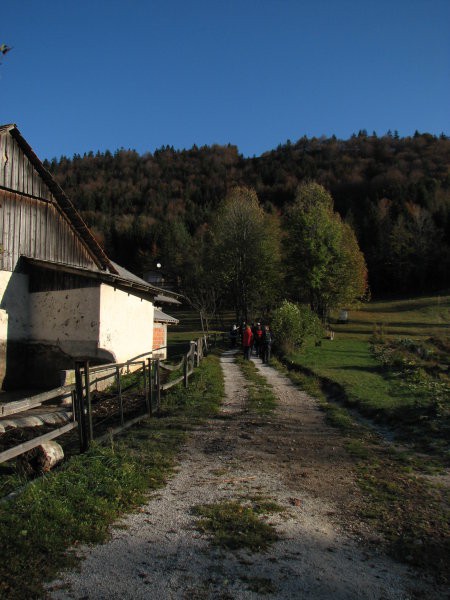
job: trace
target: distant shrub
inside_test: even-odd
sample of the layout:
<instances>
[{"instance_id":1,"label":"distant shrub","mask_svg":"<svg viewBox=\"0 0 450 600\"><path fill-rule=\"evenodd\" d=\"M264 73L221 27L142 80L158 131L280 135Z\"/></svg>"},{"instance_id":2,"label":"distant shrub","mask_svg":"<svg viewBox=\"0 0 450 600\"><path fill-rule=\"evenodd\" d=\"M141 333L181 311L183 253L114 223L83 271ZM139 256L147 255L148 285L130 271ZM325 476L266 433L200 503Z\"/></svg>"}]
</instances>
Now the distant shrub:
<instances>
[{"instance_id":1,"label":"distant shrub","mask_svg":"<svg viewBox=\"0 0 450 600\"><path fill-rule=\"evenodd\" d=\"M312 338L316 340L320 339L324 333L322 324L318 316L307 307L284 300L279 308L275 309L272 315L272 329L278 349L285 354L294 350L301 348L308 338Z\"/></svg>"}]
</instances>

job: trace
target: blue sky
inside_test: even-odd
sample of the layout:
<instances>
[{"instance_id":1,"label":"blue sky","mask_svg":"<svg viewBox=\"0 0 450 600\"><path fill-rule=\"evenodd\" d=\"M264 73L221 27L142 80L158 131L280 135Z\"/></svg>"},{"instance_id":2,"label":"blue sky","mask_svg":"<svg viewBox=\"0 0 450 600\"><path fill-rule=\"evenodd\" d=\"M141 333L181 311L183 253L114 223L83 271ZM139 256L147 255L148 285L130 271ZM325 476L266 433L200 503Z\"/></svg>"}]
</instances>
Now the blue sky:
<instances>
[{"instance_id":1,"label":"blue sky","mask_svg":"<svg viewBox=\"0 0 450 600\"><path fill-rule=\"evenodd\" d=\"M3 0L0 5L0 42L14 47L0 65L0 124L14 122L41 159L107 149L132 148L142 154L167 144L179 148L215 144L235 144L245 156L258 155L289 139L295 141L303 136L335 135L345 139L362 129L380 134L397 130L402 137L416 131L450 135L450 0L24 0Z\"/></svg>"}]
</instances>

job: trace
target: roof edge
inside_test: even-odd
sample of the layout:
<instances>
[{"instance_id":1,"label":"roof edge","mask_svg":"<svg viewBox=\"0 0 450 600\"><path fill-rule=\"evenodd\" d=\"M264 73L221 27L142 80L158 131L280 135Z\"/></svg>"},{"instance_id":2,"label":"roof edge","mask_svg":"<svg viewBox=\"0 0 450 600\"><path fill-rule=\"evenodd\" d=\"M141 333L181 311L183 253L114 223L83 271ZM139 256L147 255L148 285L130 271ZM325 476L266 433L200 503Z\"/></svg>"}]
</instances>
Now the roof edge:
<instances>
[{"instance_id":1,"label":"roof edge","mask_svg":"<svg viewBox=\"0 0 450 600\"><path fill-rule=\"evenodd\" d=\"M132 289L143 292L155 298L159 294L159 290L148 284L144 284L106 271L98 270L98 271L78 266L57 262L38 259L21 254L21 258L31 265L49 270L63 272L91 279L96 279L111 285L124 287L128 289Z\"/></svg>"}]
</instances>

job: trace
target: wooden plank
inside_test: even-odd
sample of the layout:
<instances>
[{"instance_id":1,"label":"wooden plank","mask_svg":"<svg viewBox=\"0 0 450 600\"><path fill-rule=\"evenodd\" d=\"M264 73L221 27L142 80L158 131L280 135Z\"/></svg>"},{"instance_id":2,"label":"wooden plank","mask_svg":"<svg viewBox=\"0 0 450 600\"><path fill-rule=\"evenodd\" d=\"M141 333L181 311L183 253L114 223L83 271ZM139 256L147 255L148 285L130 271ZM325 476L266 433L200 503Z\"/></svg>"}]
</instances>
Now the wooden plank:
<instances>
[{"instance_id":1,"label":"wooden plank","mask_svg":"<svg viewBox=\"0 0 450 600\"><path fill-rule=\"evenodd\" d=\"M184 362L184 359L182 359L178 365L164 365L162 362L160 365L161 369L168 371L175 371L179 369L183 366Z\"/></svg>"},{"instance_id":2,"label":"wooden plank","mask_svg":"<svg viewBox=\"0 0 450 600\"><path fill-rule=\"evenodd\" d=\"M173 387L178 384L184 380L184 376L180 376L179 378L168 383L164 384L161 385L161 391L165 391Z\"/></svg>"},{"instance_id":3,"label":"wooden plank","mask_svg":"<svg viewBox=\"0 0 450 600\"><path fill-rule=\"evenodd\" d=\"M18 189L22 192L24 191L25 171L25 167L24 165L25 161L25 157L23 153L20 156L19 164L18 169Z\"/></svg>"},{"instance_id":4,"label":"wooden plank","mask_svg":"<svg viewBox=\"0 0 450 600\"><path fill-rule=\"evenodd\" d=\"M17 215L19 227L18 238L17 242L18 244L18 252L19 256L25 253L23 250L24 239L23 216L23 207L22 203L19 203L18 208L18 213Z\"/></svg>"},{"instance_id":5,"label":"wooden plank","mask_svg":"<svg viewBox=\"0 0 450 600\"><path fill-rule=\"evenodd\" d=\"M18 144L14 141L13 161L12 170L13 168L12 184L11 188L18 192L22 191L21 190L20 185L20 179L19 175L20 169L20 164L23 153L20 149Z\"/></svg>"},{"instance_id":6,"label":"wooden plank","mask_svg":"<svg viewBox=\"0 0 450 600\"><path fill-rule=\"evenodd\" d=\"M30 225L30 229L31 249L32 256L36 257L38 256L37 251L37 237L38 233L37 228L37 210L36 201L31 201ZM33 194L35 190L35 186L33 186Z\"/></svg>"},{"instance_id":7,"label":"wooden plank","mask_svg":"<svg viewBox=\"0 0 450 600\"><path fill-rule=\"evenodd\" d=\"M0 135L0 185L4 186L5 185L4 181L5 163L5 147L7 135Z\"/></svg>"},{"instance_id":8,"label":"wooden plank","mask_svg":"<svg viewBox=\"0 0 450 600\"><path fill-rule=\"evenodd\" d=\"M13 209L14 217L13 242L13 262L14 266L18 262L20 255L20 206L21 206L19 202L14 202L14 211Z\"/></svg>"},{"instance_id":9,"label":"wooden plank","mask_svg":"<svg viewBox=\"0 0 450 600\"><path fill-rule=\"evenodd\" d=\"M32 186L32 166L29 161L27 157L26 156L24 157L25 161L24 163L25 173L24 189L23 191L28 194L32 195L33 191Z\"/></svg>"},{"instance_id":10,"label":"wooden plank","mask_svg":"<svg viewBox=\"0 0 450 600\"><path fill-rule=\"evenodd\" d=\"M5 147L5 159L6 157L4 173L5 187L11 188L11 161L12 157L13 149L10 136L6 136Z\"/></svg>"},{"instance_id":11,"label":"wooden plank","mask_svg":"<svg viewBox=\"0 0 450 600\"><path fill-rule=\"evenodd\" d=\"M66 386L62 386L21 400L8 403L0 403L0 416L4 416L11 415L28 410L31 408L39 406L46 401L66 394L75 388L74 384Z\"/></svg>"},{"instance_id":12,"label":"wooden plank","mask_svg":"<svg viewBox=\"0 0 450 600\"><path fill-rule=\"evenodd\" d=\"M10 143L8 160L10 169L10 176L9 183L8 187L13 190L17 192L17 184L15 178L15 171L14 167L16 162L17 152L17 145L14 140L10 137Z\"/></svg>"},{"instance_id":13,"label":"wooden plank","mask_svg":"<svg viewBox=\"0 0 450 600\"><path fill-rule=\"evenodd\" d=\"M4 269L9 271L13 271L12 264L11 231L11 206L10 195L4 204L4 232L3 236L4 258Z\"/></svg>"},{"instance_id":14,"label":"wooden plank","mask_svg":"<svg viewBox=\"0 0 450 600\"><path fill-rule=\"evenodd\" d=\"M64 426L53 431L38 437L7 450L0 453L0 463L2 463L12 459L40 445L44 442L58 437L78 426L78 422L72 422Z\"/></svg>"},{"instance_id":15,"label":"wooden plank","mask_svg":"<svg viewBox=\"0 0 450 600\"><path fill-rule=\"evenodd\" d=\"M43 256L45 254L46 242L46 221L47 203L41 202L39 204L39 221L40 225L39 246L39 256Z\"/></svg>"}]
</instances>

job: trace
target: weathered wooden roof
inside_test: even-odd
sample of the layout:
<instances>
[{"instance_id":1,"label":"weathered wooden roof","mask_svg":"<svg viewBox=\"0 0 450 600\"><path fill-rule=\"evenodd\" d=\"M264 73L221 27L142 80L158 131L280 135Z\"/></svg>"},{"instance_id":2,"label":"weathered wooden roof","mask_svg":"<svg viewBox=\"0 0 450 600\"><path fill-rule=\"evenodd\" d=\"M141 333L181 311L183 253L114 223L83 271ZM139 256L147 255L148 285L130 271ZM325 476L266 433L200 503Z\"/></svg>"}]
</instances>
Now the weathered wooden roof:
<instances>
[{"instance_id":1,"label":"weathered wooden roof","mask_svg":"<svg viewBox=\"0 0 450 600\"><path fill-rule=\"evenodd\" d=\"M113 264L107 256L70 200L59 185L45 168L40 160L34 152L31 147L23 137L15 124L9 124L0 126L0 135L8 134L13 137L36 171L45 183L53 195L57 207L66 218L75 233L84 243L88 250L94 262L102 270L106 270L113 274L117 272Z\"/></svg>"},{"instance_id":2,"label":"weathered wooden roof","mask_svg":"<svg viewBox=\"0 0 450 600\"><path fill-rule=\"evenodd\" d=\"M178 324L179 320L171 316L156 308L154 310L154 321L156 322L172 324Z\"/></svg>"}]
</instances>

